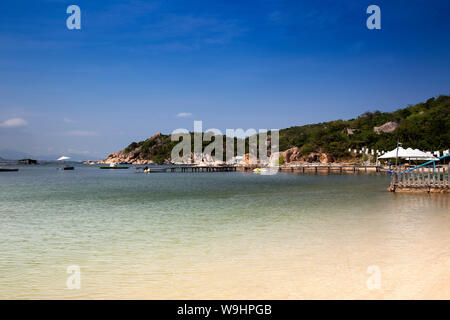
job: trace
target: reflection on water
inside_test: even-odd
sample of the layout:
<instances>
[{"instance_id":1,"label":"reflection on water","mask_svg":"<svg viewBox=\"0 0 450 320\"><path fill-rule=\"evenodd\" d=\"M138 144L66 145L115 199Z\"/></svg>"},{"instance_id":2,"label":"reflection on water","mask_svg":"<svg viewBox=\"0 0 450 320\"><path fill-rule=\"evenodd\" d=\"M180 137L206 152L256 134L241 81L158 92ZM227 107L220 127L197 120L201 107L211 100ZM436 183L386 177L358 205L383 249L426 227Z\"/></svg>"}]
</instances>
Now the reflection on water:
<instances>
[{"instance_id":1,"label":"reflection on water","mask_svg":"<svg viewBox=\"0 0 450 320\"><path fill-rule=\"evenodd\" d=\"M449 298L450 230L449 197L445 195L392 194L386 191L390 179L383 175L345 174L322 175L281 173L273 176L239 173L211 173L137 174L130 170L101 170L91 167L79 167L71 173L44 167L23 168L20 172L0 175L0 298L256 298ZM67 266L81 266L81 289L67 290ZM371 274L367 273L368 266L377 266L381 273L380 289L369 290L366 283Z\"/></svg>"}]
</instances>

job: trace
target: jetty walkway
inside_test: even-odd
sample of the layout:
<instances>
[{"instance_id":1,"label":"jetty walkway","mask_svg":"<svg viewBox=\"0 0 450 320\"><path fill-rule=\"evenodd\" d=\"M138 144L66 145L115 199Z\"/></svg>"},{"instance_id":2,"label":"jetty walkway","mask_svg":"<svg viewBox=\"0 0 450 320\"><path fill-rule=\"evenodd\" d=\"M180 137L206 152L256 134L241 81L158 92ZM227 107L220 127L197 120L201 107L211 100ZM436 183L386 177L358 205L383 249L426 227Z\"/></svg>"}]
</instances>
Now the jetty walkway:
<instances>
[{"instance_id":1,"label":"jetty walkway","mask_svg":"<svg viewBox=\"0 0 450 320\"><path fill-rule=\"evenodd\" d=\"M197 173L204 172L228 172L237 171L237 167L233 166L176 166L172 167L167 167L163 168L155 167L147 167L148 173L158 173L169 172L169 173L180 172L178 173L185 172ZM145 167L136 167L136 173L144 172Z\"/></svg>"},{"instance_id":2,"label":"jetty walkway","mask_svg":"<svg viewBox=\"0 0 450 320\"><path fill-rule=\"evenodd\" d=\"M218 166L197 166L188 165L184 166L162 167L136 167L136 173L142 173L146 169L148 173L171 173L177 172L182 173L187 172L191 173L212 172L230 172L241 171L245 172L252 171L256 168L264 168L264 166L256 165L240 165ZM327 165L306 165L285 167L280 165L279 170L283 172L304 172L302 173L311 172L341 172L339 173L348 172L380 172L384 170L382 166L368 165L363 166L361 165L336 165L331 164Z\"/></svg>"},{"instance_id":3,"label":"jetty walkway","mask_svg":"<svg viewBox=\"0 0 450 320\"><path fill-rule=\"evenodd\" d=\"M450 163L449 165L440 167L428 168L423 167L412 170L407 170L399 168L394 170L392 173L391 183L388 190L392 192L416 192L439 193L445 193L449 192L450 184L450 177L449 173L450 169Z\"/></svg>"}]
</instances>

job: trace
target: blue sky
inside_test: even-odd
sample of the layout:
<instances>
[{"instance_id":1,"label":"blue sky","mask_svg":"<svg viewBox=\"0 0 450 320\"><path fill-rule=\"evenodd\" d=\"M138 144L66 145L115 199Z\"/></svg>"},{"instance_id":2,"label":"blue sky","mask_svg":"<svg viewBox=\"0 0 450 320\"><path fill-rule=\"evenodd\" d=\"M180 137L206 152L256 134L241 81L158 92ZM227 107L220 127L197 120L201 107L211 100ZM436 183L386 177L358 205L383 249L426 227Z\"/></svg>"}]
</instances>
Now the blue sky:
<instances>
[{"instance_id":1,"label":"blue sky","mask_svg":"<svg viewBox=\"0 0 450 320\"><path fill-rule=\"evenodd\" d=\"M169 133L178 128L193 129L193 120L202 120L205 128L280 128L341 118L348 119L368 110L390 111L425 100L433 96L450 93L450 1L327 1L250 1L214 0L204 1L160 1L116 0L110 1L62 0L32 1L0 1L0 149L14 149L41 157L65 154L77 154L83 158L101 158L135 141L143 140L157 131ZM75 3L81 8L82 30L67 30L66 25L66 7ZM367 30L366 25L366 7L376 3L381 9L381 30Z\"/></svg>"}]
</instances>

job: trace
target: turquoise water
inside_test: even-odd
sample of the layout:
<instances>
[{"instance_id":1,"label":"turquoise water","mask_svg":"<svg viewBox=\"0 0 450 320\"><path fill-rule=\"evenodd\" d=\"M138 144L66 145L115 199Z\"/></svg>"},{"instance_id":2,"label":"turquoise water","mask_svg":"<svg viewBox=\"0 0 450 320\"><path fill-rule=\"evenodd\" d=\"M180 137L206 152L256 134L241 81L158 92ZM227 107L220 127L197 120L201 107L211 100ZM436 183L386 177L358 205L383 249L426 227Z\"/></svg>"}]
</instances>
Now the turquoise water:
<instances>
[{"instance_id":1,"label":"turquoise water","mask_svg":"<svg viewBox=\"0 0 450 320\"><path fill-rule=\"evenodd\" d=\"M19 172L0 173L0 298L230 298L263 298L344 297L360 292L357 298L376 294L365 289L366 266L373 264L382 265L394 275L403 267L426 268L426 261L448 258L450 221L448 196L426 195L394 194L386 192L390 179L383 174L362 174L324 175L281 173L270 176L239 172L225 173L172 173L136 174L134 170L101 170L96 167L80 166L73 171L59 171L53 166L21 167ZM80 266L81 274L81 289L68 289L66 282L68 277L67 266ZM401 294L403 286L390 283L381 297ZM418 293L427 283L407 291ZM418 249L423 245L427 252Z\"/></svg>"}]
</instances>

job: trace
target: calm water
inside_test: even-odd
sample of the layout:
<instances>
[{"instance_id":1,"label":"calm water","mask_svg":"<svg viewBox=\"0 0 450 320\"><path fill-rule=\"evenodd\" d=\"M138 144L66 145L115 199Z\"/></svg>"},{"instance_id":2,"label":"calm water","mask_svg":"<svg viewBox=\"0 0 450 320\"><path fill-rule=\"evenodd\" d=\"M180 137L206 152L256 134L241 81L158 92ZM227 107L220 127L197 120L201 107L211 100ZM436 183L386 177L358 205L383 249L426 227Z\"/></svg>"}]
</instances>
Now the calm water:
<instances>
[{"instance_id":1,"label":"calm water","mask_svg":"<svg viewBox=\"0 0 450 320\"><path fill-rule=\"evenodd\" d=\"M386 191L390 179L384 175L314 175L282 173L272 176L243 173L197 173L137 174L132 170L101 170L95 167L78 167L73 171L59 171L53 166L21 167L18 173L0 173L0 298L261 298L450 298L450 222L449 197L445 195L427 195L393 194ZM67 289L67 267L74 265L81 268L81 289ZM367 283L369 266L374 266L381 272L379 289L369 290Z\"/></svg>"}]
</instances>

